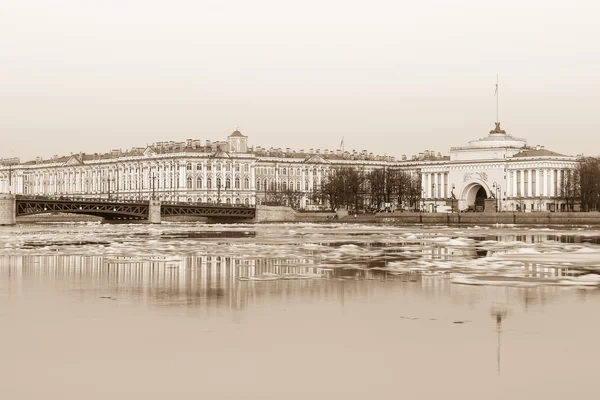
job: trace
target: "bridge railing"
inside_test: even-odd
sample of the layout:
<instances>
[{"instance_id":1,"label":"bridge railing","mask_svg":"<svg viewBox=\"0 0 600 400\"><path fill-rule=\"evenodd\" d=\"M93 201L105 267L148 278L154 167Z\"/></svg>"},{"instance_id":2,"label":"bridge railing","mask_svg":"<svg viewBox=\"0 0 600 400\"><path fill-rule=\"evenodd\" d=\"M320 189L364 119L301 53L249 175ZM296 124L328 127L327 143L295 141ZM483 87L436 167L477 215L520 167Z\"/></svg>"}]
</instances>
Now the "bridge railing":
<instances>
[{"instance_id":1,"label":"bridge railing","mask_svg":"<svg viewBox=\"0 0 600 400\"><path fill-rule=\"evenodd\" d=\"M121 199L117 198L109 199L105 197L90 197L68 196L50 196L28 195L17 195L16 199L29 200L56 201L69 201L117 203L142 204L148 204L150 200ZM197 202L175 201L166 201L162 200L161 205L185 205L207 207L229 207L238 208L255 209L256 205L218 203L212 202Z\"/></svg>"}]
</instances>

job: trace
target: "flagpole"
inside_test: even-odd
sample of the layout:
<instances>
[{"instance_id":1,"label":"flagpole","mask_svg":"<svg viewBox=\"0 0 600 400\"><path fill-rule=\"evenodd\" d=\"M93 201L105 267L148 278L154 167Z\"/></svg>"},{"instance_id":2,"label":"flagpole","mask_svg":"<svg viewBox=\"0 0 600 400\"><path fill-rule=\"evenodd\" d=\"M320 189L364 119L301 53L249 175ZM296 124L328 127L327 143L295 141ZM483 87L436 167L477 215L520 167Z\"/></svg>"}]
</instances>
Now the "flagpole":
<instances>
[{"instance_id":1,"label":"flagpole","mask_svg":"<svg viewBox=\"0 0 600 400\"><path fill-rule=\"evenodd\" d=\"M496 91L497 103L497 119L496 121L498 124L499 120L499 94L498 77L498 73L497 75Z\"/></svg>"}]
</instances>

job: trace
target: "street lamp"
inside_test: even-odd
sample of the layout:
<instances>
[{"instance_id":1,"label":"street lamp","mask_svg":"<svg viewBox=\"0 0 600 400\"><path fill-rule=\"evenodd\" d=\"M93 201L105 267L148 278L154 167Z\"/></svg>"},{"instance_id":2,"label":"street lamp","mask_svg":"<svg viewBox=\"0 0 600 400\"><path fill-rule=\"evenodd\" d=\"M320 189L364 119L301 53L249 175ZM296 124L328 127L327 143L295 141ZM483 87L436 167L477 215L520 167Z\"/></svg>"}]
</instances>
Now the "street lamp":
<instances>
[{"instance_id":1,"label":"street lamp","mask_svg":"<svg viewBox=\"0 0 600 400\"><path fill-rule=\"evenodd\" d=\"M455 209L454 206L454 201L456 198L454 193L455 185L456 184L452 184L451 199L452 197L452 211L453 213Z\"/></svg>"},{"instance_id":2,"label":"street lamp","mask_svg":"<svg viewBox=\"0 0 600 400\"><path fill-rule=\"evenodd\" d=\"M152 195L151 199L154 200L155 200L155 181L156 177L154 173L154 171L151 176L152 188Z\"/></svg>"},{"instance_id":3,"label":"street lamp","mask_svg":"<svg viewBox=\"0 0 600 400\"><path fill-rule=\"evenodd\" d=\"M422 211L425 211L425 195L426 191L424 189L422 192Z\"/></svg>"},{"instance_id":4,"label":"street lamp","mask_svg":"<svg viewBox=\"0 0 600 400\"><path fill-rule=\"evenodd\" d=\"M495 182L493 182L493 188L495 188L496 206L496 211L499 211L501 206L500 199L499 195L501 195L501 185Z\"/></svg>"}]
</instances>

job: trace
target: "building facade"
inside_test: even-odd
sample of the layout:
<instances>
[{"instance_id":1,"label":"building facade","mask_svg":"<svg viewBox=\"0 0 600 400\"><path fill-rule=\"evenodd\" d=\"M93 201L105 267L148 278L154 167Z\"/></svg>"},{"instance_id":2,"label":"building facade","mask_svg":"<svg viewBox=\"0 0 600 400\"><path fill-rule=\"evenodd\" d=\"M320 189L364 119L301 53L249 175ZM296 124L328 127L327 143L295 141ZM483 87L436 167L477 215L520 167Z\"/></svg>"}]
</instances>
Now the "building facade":
<instances>
[{"instance_id":1,"label":"building facade","mask_svg":"<svg viewBox=\"0 0 600 400\"><path fill-rule=\"evenodd\" d=\"M471 210L481 211L486 199L496 199L495 206L499 211L540 211L564 209L566 202L561 188L577 166L577 158L552 152L540 147L530 148L525 140L510 136L497 125L485 138L469 142L467 146L451 148L449 156L426 152L408 159L403 155L399 161L389 156L377 156L367 152L318 150L298 151L248 146L248 137L237 130L222 142L191 140L183 142L159 142L144 148L134 148L128 151L114 150L104 154L74 154L64 157L55 156L48 160L37 159L33 161L0 166L0 192L30 195L100 198L139 201L155 198L165 201L255 205L268 202L273 193L293 191L296 195L293 205L301 210L327 206L313 195L319 191L321 183L333 169L344 167L359 168L366 173L379 169L397 169L421 178L421 202L418 208L424 211Z\"/></svg>"}]
</instances>

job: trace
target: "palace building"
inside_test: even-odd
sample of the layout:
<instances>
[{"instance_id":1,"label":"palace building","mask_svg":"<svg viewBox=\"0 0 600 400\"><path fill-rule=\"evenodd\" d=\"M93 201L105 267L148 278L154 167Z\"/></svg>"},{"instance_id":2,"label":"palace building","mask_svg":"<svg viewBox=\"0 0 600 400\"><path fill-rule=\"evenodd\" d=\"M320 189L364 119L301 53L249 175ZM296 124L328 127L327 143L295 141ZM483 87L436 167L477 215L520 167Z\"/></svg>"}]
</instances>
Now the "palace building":
<instances>
[{"instance_id":1,"label":"palace building","mask_svg":"<svg viewBox=\"0 0 600 400\"><path fill-rule=\"evenodd\" d=\"M577 166L577 158L556 153L539 146L529 147L525 140L508 135L497 122L496 128L483 138L469 142L466 146L451 147L449 157L427 151L409 159L403 155L399 161L389 156L378 156L366 152L312 149L296 151L249 146L247 137L237 130L222 141L213 142L197 140L158 142L151 146L91 154L80 153L44 160L40 158L23 163L15 162L0 167L0 193L10 192L23 195L97 197L125 200L147 200L153 197L163 201L194 202L253 205L268 202L271 193L294 191L297 195L294 207L312 209L326 206L315 199L314 193L319 190L321 182L331 170L341 167L356 167L366 172L384 168L404 170L414 177L420 176L422 194L419 208L425 211L447 210L448 205L454 209L479 211L492 206L501 211L543 211L564 209L566 202L561 188ZM393 208L404 206L395 203Z\"/></svg>"}]
</instances>

